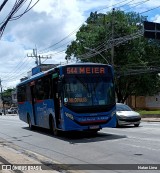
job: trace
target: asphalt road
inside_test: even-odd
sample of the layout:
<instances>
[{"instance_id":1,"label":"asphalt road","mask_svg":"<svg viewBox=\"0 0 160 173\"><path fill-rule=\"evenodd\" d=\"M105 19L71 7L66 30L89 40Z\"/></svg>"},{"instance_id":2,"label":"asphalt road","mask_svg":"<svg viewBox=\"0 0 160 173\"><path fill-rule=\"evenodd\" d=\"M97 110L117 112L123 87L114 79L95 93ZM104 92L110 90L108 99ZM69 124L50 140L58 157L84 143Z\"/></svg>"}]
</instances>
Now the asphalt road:
<instances>
[{"instance_id":1,"label":"asphalt road","mask_svg":"<svg viewBox=\"0 0 160 173\"><path fill-rule=\"evenodd\" d=\"M99 164L127 164L128 167L132 165L128 164L137 164L142 166L145 164L160 164L160 122L142 122L139 128L131 126L120 128L105 128L95 135L87 133L63 133L58 137L53 137L48 130L37 128L34 131L30 131L27 124L19 120L18 116L0 116L0 137L21 147L21 148L29 150L37 153L52 159L61 163L70 164L96 164L95 167L103 167L103 165L96 165ZM102 172L113 172L115 173L128 172L128 170L117 170L109 171L103 170ZM99 172L101 171L95 171L85 171L88 172ZM142 170L141 170L140 173L147 172ZM136 172L138 171L132 170L131 172ZM148 171L152 173L152 170Z\"/></svg>"}]
</instances>

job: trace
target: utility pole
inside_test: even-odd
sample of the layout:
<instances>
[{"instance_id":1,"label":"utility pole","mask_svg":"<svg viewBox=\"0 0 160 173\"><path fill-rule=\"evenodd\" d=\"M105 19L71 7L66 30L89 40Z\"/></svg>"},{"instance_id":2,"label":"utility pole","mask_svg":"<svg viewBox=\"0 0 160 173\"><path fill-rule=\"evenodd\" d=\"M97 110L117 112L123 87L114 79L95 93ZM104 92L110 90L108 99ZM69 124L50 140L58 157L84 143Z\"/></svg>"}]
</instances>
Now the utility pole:
<instances>
[{"instance_id":1,"label":"utility pole","mask_svg":"<svg viewBox=\"0 0 160 173\"><path fill-rule=\"evenodd\" d=\"M1 93L1 98L3 106L3 112L5 116L6 114L5 113L5 109L4 102L2 89L1 79L0 77L0 81Z\"/></svg>"},{"instance_id":2,"label":"utility pole","mask_svg":"<svg viewBox=\"0 0 160 173\"><path fill-rule=\"evenodd\" d=\"M112 41L111 54L111 64L114 68L114 41L113 43L114 37L114 30L115 18L114 13L115 15L115 10L113 7L112 12L112 16L111 29L112 33L111 31L112 37Z\"/></svg>"},{"instance_id":3,"label":"utility pole","mask_svg":"<svg viewBox=\"0 0 160 173\"><path fill-rule=\"evenodd\" d=\"M37 54L37 49L33 49L33 54L29 55L27 54L28 57L33 57L37 60L35 62L37 66L40 65L41 65L41 59L51 59L51 56L50 58L47 54L47 56L42 56L44 55L41 56Z\"/></svg>"}]
</instances>

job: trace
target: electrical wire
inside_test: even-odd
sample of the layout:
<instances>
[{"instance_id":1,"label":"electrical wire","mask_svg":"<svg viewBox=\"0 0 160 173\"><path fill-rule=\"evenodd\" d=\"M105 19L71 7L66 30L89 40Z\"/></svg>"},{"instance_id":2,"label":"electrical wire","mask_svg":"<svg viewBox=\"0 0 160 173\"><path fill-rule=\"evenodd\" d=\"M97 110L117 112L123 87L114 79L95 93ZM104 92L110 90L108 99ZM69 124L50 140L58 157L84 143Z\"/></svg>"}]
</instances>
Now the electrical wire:
<instances>
[{"instance_id":1,"label":"electrical wire","mask_svg":"<svg viewBox=\"0 0 160 173\"><path fill-rule=\"evenodd\" d=\"M19 63L17 65L13 71L12 71L8 74L2 77L5 78L9 78L9 77L14 75L12 74L16 74L19 70L20 72L20 70L22 66L24 70L24 67L23 66L27 63L25 62L29 62L28 59L30 58L25 56L23 60L24 61L22 61Z\"/></svg>"},{"instance_id":2,"label":"electrical wire","mask_svg":"<svg viewBox=\"0 0 160 173\"><path fill-rule=\"evenodd\" d=\"M57 42L51 45L46 48L43 49L39 51L39 54L46 53L46 51L49 51L49 49L55 46L65 40L71 36L78 31L76 30L78 29L83 25L81 25L78 27L73 31L66 36L64 38Z\"/></svg>"},{"instance_id":3,"label":"electrical wire","mask_svg":"<svg viewBox=\"0 0 160 173\"><path fill-rule=\"evenodd\" d=\"M147 2L151 0L144 0L146 1L137 2L129 5L135 5L123 11L127 11L134 8Z\"/></svg>"},{"instance_id":4,"label":"electrical wire","mask_svg":"<svg viewBox=\"0 0 160 173\"><path fill-rule=\"evenodd\" d=\"M0 7L0 13L1 11L7 2L9 0L4 0Z\"/></svg>"},{"instance_id":5,"label":"electrical wire","mask_svg":"<svg viewBox=\"0 0 160 173\"><path fill-rule=\"evenodd\" d=\"M12 8L10 12L6 17L0 24L1 25L0 28L0 38L1 38L3 34L7 24L8 24L8 22L12 20L16 20L20 18L21 17L35 6L39 1L40 0L37 0L30 8L30 6L32 2L32 0L30 0L29 4L23 13L17 16L14 16L16 12L17 13L20 9L21 7L22 9L22 6L28 1L26 0L16 0L16 1Z\"/></svg>"},{"instance_id":6,"label":"electrical wire","mask_svg":"<svg viewBox=\"0 0 160 173\"><path fill-rule=\"evenodd\" d=\"M102 11L102 10L110 8L114 6L116 6L124 2L126 2L126 0L124 0L120 2L113 5L104 7L96 11L99 12L97 11ZM129 2L135 1L133 0Z\"/></svg>"},{"instance_id":7,"label":"electrical wire","mask_svg":"<svg viewBox=\"0 0 160 173\"><path fill-rule=\"evenodd\" d=\"M55 43L52 45L51 45L48 47L42 50L42 51L46 51L47 49L47 51L51 48L57 45L69 37L75 33L77 29L76 29L73 31L65 37L56 43ZM58 54L65 53L63 52L67 50L65 49L66 50L61 50L61 51L54 53L56 54L52 54L50 55L54 56ZM15 20L22 16L22 14L11 18L10 20ZM97 53L93 53L93 52L89 54L85 54L85 57L87 55L91 57L95 56L96 54ZM104 46L104 44L103 42L100 46L99 44L99 47L96 47L96 50L98 50ZM24 13L24 14L30 10L31 8L29 10L29 4ZM112 5L113 6L114 6L123 2L125 1L120 1L122 2ZM132 1L129 1L128 3L121 5L123 6L128 4ZM58 47L59 48L66 44L65 42L64 44ZM103 51L106 49L101 50ZM54 50L57 48L53 49ZM100 11L99 9L98 11Z\"/></svg>"},{"instance_id":8,"label":"electrical wire","mask_svg":"<svg viewBox=\"0 0 160 173\"><path fill-rule=\"evenodd\" d=\"M49 49L54 46L55 46L65 40L71 36L75 33L77 32L77 31L83 24L80 25L80 26L66 36L64 38L57 42L51 45L46 48L43 49L39 51L39 55L40 54L46 53L50 51ZM113 6L108 6L102 9L96 10L99 11L100 11L104 9L116 6L124 2L126 2L126 0L124 0L120 2L112 5ZM123 6L129 4L131 2L133 2L133 0L129 1L128 3L121 5Z\"/></svg>"},{"instance_id":9,"label":"electrical wire","mask_svg":"<svg viewBox=\"0 0 160 173\"><path fill-rule=\"evenodd\" d=\"M149 12L154 10L158 8L160 8L160 4L159 6L153 8L140 13L138 14L141 14Z\"/></svg>"}]
</instances>

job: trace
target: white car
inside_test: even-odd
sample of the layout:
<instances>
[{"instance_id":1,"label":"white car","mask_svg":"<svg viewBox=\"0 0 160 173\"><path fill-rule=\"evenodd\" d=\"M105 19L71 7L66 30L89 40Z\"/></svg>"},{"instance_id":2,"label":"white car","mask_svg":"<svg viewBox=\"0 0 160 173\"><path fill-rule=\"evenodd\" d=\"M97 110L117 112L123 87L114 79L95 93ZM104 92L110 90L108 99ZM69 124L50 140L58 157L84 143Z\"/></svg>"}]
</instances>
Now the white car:
<instances>
[{"instance_id":1,"label":"white car","mask_svg":"<svg viewBox=\"0 0 160 173\"><path fill-rule=\"evenodd\" d=\"M135 127L138 127L140 125L141 117L139 113L134 111L127 105L120 103L116 103L116 111L117 123L117 127L120 126L134 124Z\"/></svg>"},{"instance_id":2,"label":"white car","mask_svg":"<svg viewBox=\"0 0 160 173\"><path fill-rule=\"evenodd\" d=\"M8 114L17 114L17 107L11 107L11 108L7 110Z\"/></svg>"}]
</instances>

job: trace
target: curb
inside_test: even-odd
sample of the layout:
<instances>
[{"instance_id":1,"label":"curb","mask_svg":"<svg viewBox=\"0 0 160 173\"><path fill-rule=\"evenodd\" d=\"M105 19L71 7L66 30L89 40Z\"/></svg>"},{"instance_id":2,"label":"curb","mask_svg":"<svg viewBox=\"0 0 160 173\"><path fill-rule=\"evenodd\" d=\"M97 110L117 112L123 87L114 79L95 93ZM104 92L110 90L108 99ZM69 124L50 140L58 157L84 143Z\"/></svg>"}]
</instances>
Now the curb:
<instances>
[{"instance_id":1,"label":"curb","mask_svg":"<svg viewBox=\"0 0 160 173\"><path fill-rule=\"evenodd\" d=\"M61 173L59 172L68 173L82 173L82 171L77 170L75 171L71 169L67 170L67 166L64 166L65 164L64 165L46 157L28 150L26 150L16 145L1 138L0 139L0 172L5 173L11 173L15 172L16 173L35 173L43 171L45 173ZM5 167L8 166L10 167ZM2 169L3 167L3 171Z\"/></svg>"},{"instance_id":2,"label":"curb","mask_svg":"<svg viewBox=\"0 0 160 173\"><path fill-rule=\"evenodd\" d=\"M36 159L36 157L34 157L27 151L22 151L22 149L15 145L9 142L2 139L0 139L0 172L5 173L11 173L15 172L20 173L26 172L24 173L33 173L38 172L42 170L47 173L59 173L59 171L55 170L47 169L47 167L44 171L42 168L42 164L40 160L41 159ZM27 152L28 154L25 153ZM45 162L44 158L43 159Z\"/></svg>"},{"instance_id":3,"label":"curb","mask_svg":"<svg viewBox=\"0 0 160 173\"><path fill-rule=\"evenodd\" d=\"M143 117L145 118L141 118L141 121L148 122L160 122L160 118L147 118Z\"/></svg>"}]
</instances>

